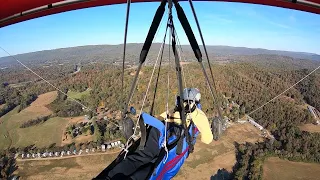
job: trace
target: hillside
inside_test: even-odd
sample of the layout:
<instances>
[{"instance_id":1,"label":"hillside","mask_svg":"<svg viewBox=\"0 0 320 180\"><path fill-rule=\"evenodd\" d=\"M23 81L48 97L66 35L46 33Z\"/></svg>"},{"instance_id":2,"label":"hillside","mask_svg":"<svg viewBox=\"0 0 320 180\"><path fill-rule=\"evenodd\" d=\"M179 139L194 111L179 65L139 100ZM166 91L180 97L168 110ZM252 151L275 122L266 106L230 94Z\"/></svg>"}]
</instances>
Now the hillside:
<instances>
[{"instance_id":1,"label":"hillside","mask_svg":"<svg viewBox=\"0 0 320 180\"><path fill-rule=\"evenodd\" d=\"M118 129L112 124L117 122L124 97L121 93L121 66L111 65L107 62L120 62L121 46L89 46L91 50L86 51L86 47L59 49L56 54L48 55L53 51L42 51L43 58L31 52L25 62L32 64L33 69L63 91L96 112L103 111L98 115L87 112L78 104L74 103L72 99L59 92L57 98L47 107L58 116L38 125L25 128L18 128L22 122L36 117L36 114L28 113L30 109L37 110L34 106L37 101L32 104L26 102L27 94L34 93L35 97L54 90L53 88L33 75L22 70L9 68L1 72L1 81L9 83L1 85L0 104L6 104L13 103L18 107L24 105L19 114L17 109L4 111L0 127L2 131L10 130L1 137L5 145L0 147L5 148L12 144L12 151L22 152L30 152L35 150L25 147L31 143L36 144L35 149L41 147L46 150L51 148L62 149L70 148L75 144L60 146L62 135L71 119L58 117L89 115L96 119L92 125L95 129L90 136L90 141L82 145L78 144L78 148L100 144L119 137ZM271 103L250 115L260 124L271 132L275 138L274 144L268 141L257 141L258 135L254 134L254 129L235 126L227 130L222 137L221 141L215 142L208 146L196 145L199 149L186 165L177 178L193 177L194 179L202 174L207 178L223 167L237 179L254 179L263 175L262 166L267 156L276 156L292 160L319 163L319 133L310 133L302 131L298 128L300 125L312 123L313 119L304 107L305 102L320 109L320 73L316 72ZM214 60L220 60L213 67L213 72L224 116L233 117L233 122L246 113L248 114L286 89L306 75L313 69L319 65L319 61L296 59L287 56L252 54L247 55L240 54L227 56L214 56ZM198 62L190 63L183 63L184 82L187 86L197 87L201 91L203 110L211 118L217 113ZM19 172L26 176L30 176L28 165L40 166L49 165L37 170L41 177L48 175L45 171L52 172L52 176L70 172L78 172L77 168L85 169L87 164L79 158L75 158L76 162L61 160L52 160L44 162L21 162ZM162 113L165 109L167 94L167 75L171 76L169 85L170 93L169 104L173 106L177 90L176 73L173 66L165 64L161 70L154 112L156 114ZM140 110L152 71L152 66L144 66L138 84L130 105ZM127 96L135 70L134 67L125 70L125 82L123 90ZM155 84L154 78L143 110L149 112L151 107ZM128 51L128 60L135 61L139 51L139 44ZM231 110L225 107L232 101L240 105L239 109ZM81 71L74 73L72 66L81 62ZM191 61L193 57L192 53L188 52L188 48L184 48L187 55L187 61ZM152 50L149 59L155 60L156 51ZM97 156L96 161L104 161L107 157ZM13 143L9 141L7 134L12 134ZM107 121L103 121L105 115L109 116ZM100 170L105 165L98 163ZM54 147L50 147L51 143L56 143ZM74 128L82 126L74 124ZM49 134L48 129L55 132ZM221 151L228 153L221 155ZM211 169L204 169L210 165ZM20 132L25 132L23 137ZM51 63L50 68L46 66ZM96 63L87 63L92 61Z\"/></svg>"},{"instance_id":2,"label":"hillside","mask_svg":"<svg viewBox=\"0 0 320 180\"><path fill-rule=\"evenodd\" d=\"M102 62L113 63L118 63L122 62L122 55L123 45L92 45L88 46L84 46L65 48L35 52L28 53L24 54L21 54L14 56L22 62L27 63L36 63L46 65L68 63L74 64L77 63ZM239 56L247 55L245 56L258 55L276 55L290 57L296 59L320 60L320 55L316 54L300 52L281 51L262 49L257 49L241 47L219 46L208 46L207 48L210 58L222 57ZM134 64L138 62L138 58L143 44L127 44L127 60L128 64ZM0 60L0 67L11 67L13 64L18 65L11 57L2 57ZM151 48L148 59L152 59L155 60L159 49L161 44L154 43ZM191 47L188 45L183 45L182 48L185 54L188 61L191 61L194 57ZM168 57L166 53L166 51L164 57Z\"/></svg>"}]
</instances>

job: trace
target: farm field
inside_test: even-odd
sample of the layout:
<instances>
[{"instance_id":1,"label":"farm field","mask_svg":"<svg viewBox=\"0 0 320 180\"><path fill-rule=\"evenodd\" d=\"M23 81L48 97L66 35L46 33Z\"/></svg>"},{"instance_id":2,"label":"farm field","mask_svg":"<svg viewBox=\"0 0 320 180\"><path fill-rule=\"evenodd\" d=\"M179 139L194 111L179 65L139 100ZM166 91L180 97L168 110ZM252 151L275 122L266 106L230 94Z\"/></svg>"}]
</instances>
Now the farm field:
<instances>
[{"instance_id":1,"label":"farm field","mask_svg":"<svg viewBox=\"0 0 320 180\"><path fill-rule=\"evenodd\" d=\"M52 144L53 142L57 142L61 140L61 132L57 131L57 127L58 128L65 126L65 120L61 118L56 117L48 120L44 123L40 125L22 129L20 125L29 120L36 118L40 116L46 116L52 114L51 110L50 110L45 106L54 101L57 96L57 91L46 93L41 95L32 103L25 109L18 113L18 107L13 110L0 118L0 141L0 148L2 149L7 148L13 146L26 146L32 144L40 147Z\"/></svg>"},{"instance_id":2,"label":"farm field","mask_svg":"<svg viewBox=\"0 0 320 180\"><path fill-rule=\"evenodd\" d=\"M226 133L219 142L215 141L208 145L201 143L200 141L196 144L194 153L192 153L178 174L174 179L179 180L188 179L186 180L199 179L210 179L210 177L216 173L219 168L224 168L231 172L233 166L236 162L234 142L255 142L260 140L260 131L247 123L245 124L237 124L229 128ZM23 179L34 179L36 180L45 178L50 180L51 179L90 179L95 176L112 161L116 157L117 153L115 154L110 154L83 156L65 159L53 160L18 161L19 171L19 175L21 175ZM32 172L31 168L36 170Z\"/></svg>"},{"instance_id":3,"label":"farm field","mask_svg":"<svg viewBox=\"0 0 320 180\"><path fill-rule=\"evenodd\" d=\"M312 163L294 162L274 157L271 157L266 160L263 167L263 179L266 180L301 180L305 179L312 180L318 180L320 176L320 164Z\"/></svg>"},{"instance_id":4,"label":"farm field","mask_svg":"<svg viewBox=\"0 0 320 180\"><path fill-rule=\"evenodd\" d=\"M300 130L305 131L307 131L313 133L317 132L318 134L320 131L320 125L309 124L306 124L299 126Z\"/></svg>"},{"instance_id":5,"label":"farm field","mask_svg":"<svg viewBox=\"0 0 320 180\"><path fill-rule=\"evenodd\" d=\"M67 94L69 98L76 99L80 99L84 96L86 96L90 94L91 89L89 87L88 89L82 92L78 92L69 90Z\"/></svg>"}]
</instances>

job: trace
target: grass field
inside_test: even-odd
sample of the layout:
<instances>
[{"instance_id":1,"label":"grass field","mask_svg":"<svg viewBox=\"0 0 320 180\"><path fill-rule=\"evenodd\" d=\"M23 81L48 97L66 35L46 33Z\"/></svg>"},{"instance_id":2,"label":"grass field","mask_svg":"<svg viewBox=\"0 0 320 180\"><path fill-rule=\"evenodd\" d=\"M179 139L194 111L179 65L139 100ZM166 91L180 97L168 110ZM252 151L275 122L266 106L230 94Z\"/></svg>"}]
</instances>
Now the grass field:
<instances>
[{"instance_id":1,"label":"grass field","mask_svg":"<svg viewBox=\"0 0 320 180\"><path fill-rule=\"evenodd\" d=\"M117 153L110 155L106 154L102 155L97 155L83 156L71 158L55 160L23 161L18 161L17 166L18 164L19 168L17 172L22 178L20 179L35 180L40 180L44 179L49 180L63 179L66 180L70 179L71 180L75 179L80 180L84 180L91 179L97 175L109 164L113 161L117 154Z\"/></svg>"},{"instance_id":2,"label":"grass field","mask_svg":"<svg viewBox=\"0 0 320 180\"><path fill-rule=\"evenodd\" d=\"M247 142L257 142L263 139L259 136L261 134L260 131L248 123L243 124L236 124L227 129L225 133L219 141L215 141L208 145L204 144L200 142L196 143L194 153L191 154L176 177L174 179L178 180L182 180L186 179L191 180L197 179L198 180L208 180L213 175L220 169L224 168L230 172L232 171L232 168L236 162L234 142L242 143ZM196 140L199 141L200 139Z\"/></svg>"},{"instance_id":3,"label":"grass field","mask_svg":"<svg viewBox=\"0 0 320 180\"><path fill-rule=\"evenodd\" d=\"M34 144L38 147L42 147L47 146L53 143L55 143L59 146L61 145L61 141L65 127L68 122L64 119L59 117L55 117L48 120L42 124L39 125L26 128L17 128L15 132L17 136L18 137L13 139L13 146L27 146L33 144Z\"/></svg>"},{"instance_id":4,"label":"grass field","mask_svg":"<svg viewBox=\"0 0 320 180\"><path fill-rule=\"evenodd\" d=\"M279 158L273 157L272 158L268 158L265 162L263 168L263 179L266 180L319 180L320 174L320 164L310 163L296 162L292 162L287 160L283 160Z\"/></svg>"},{"instance_id":5,"label":"grass field","mask_svg":"<svg viewBox=\"0 0 320 180\"><path fill-rule=\"evenodd\" d=\"M39 96L30 106L18 113L17 108L13 110L4 116L0 118L0 130L0 148L2 149L7 148L11 145L16 146L22 146L34 144L38 146L45 146L50 144L51 140L57 142L55 138L60 132L56 129L63 125L63 118L55 118L51 119L44 123L40 125L23 129L19 128L21 124L29 120L42 116L50 115L52 112L45 106L52 102L57 96L57 91L52 92L46 93ZM61 135L58 137L61 142ZM51 139L45 139L49 137Z\"/></svg>"},{"instance_id":6,"label":"grass field","mask_svg":"<svg viewBox=\"0 0 320 180\"><path fill-rule=\"evenodd\" d=\"M78 99L80 99L84 96L86 96L90 94L91 89L88 88L86 91L80 92L71 91L69 90L67 94L69 98Z\"/></svg>"},{"instance_id":7,"label":"grass field","mask_svg":"<svg viewBox=\"0 0 320 180\"><path fill-rule=\"evenodd\" d=\"M320 125L309 124L305 124L300 126L299 125L300 130L305 131L312 132L310 133L318 132L319 134L320 130Z\"/></svg>"},{"instance_id":8,"label":"grass field","mask_svg":"<svg viewBox=\"0 0 320 180\"><path fill-rule=\"evenodd\" d=\"M234 142L246 142L244 141L253 142L258 141L260 132L250 124L246 123L247 124L238 124L230 127L220 141L216 142L213 142L209 145L204 144L199 141L196 145L194 153L192 153L178 174L174 179L177 180L186 180L203 179L207 180L216 173L219 168L224 168L231 171L233 166L236 162ZM19 174L24 179L91 179L95 176L115 158L116 154L112 155L101 155L80 157L57 160L47 160L25 161L18 161L19 170Z\"/></svg>"}]
</instances>

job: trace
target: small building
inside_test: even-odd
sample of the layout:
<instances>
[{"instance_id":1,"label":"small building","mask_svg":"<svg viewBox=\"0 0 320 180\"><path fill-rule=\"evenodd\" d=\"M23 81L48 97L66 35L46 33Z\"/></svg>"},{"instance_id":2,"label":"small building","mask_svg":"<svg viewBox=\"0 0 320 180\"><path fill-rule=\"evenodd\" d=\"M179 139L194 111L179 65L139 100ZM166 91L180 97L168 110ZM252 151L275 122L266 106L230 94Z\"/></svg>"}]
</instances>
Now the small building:
<instances>
[{"instance_id":1,"label":"small building","mask_svg":"<svg viewBox=\"0 0 320 180\"><path fill-rule=\"evenodd\" d=\"M67 151L67 155L71 155L71 152L69 151Z\"/></svg>"},{"instance_id":2,"label":"small building","mask_svg":"<svg viewBox=\"0 0 320 180\"><path fill-rule=\"evenodd\" d=\"M21 158L24 158L25 156L25 154L23 152L21 155Z\"/></svg>"},{"instance_id":3,"label":"small building","mask_svg":"<svg viewBox=\"0 0 320 180\"><path fill-rule=\"evenodd\" d=\"M79 155L81 155L83 151L82 151L80 148L78 156Z\"/></svg>"},{"instance_id":4,"label":"small building","mask_svg":"<svg viewBox=\"0 0 320 180\"><path fill-rule=\"evenodd\" d=\"M65 153L65 151L62 151L61 153L61 157L63 157Z\"/></svg>"},{"instance_id":5,"label":"small building","mask_svg":"<svg viewBox=\"0 0 320 180\"><path fill-rule=\"evenodd\" d=\"M52 151L51 153L50 151L48 155L50 156L48 157L50 157L54 156L53 155Z\"/></svg>"},{"instance_id":6,"label":"small building","mask_svg":"<svg viewBox=\"0 0 320 180\"><path fill-rule=\"evenodd\" d=\"M38 159L39 158L41 158L41 153L39 151L37 154Z\"/></svg>"},{"instance_id":7,"label":"small building","mask_svg":"<svg viewBox=\"0 0 320 180\"><path fill-rule=\"evenodd\" d=\"M89 149L86 149L85 152L88 153L89 153Z\"/></svg>"},{"instance_id":8,"label":"small building","mask_svg":"<svg viewBox=\"0 0 320 180\"><path fill-rule=\"evenodd\" d=\"M254 119L250 119L248 120L249 122L250 123L256 127L260 130L263 130L264 128L253 120Z\"/></svg>"},{"instance_id":9,"label":"small building","mask_svg":"<svg viewBox=\"0 0 320 180\"><path fill-rule=\"evenodd\" d=\"M107 145L107 149L111 149L113 147L110 145L111 144Z\"/></svg>"},{"instance_id":10,"label":"small building","mask_svg":"<svg viewBox=\"0 0 320 180\"><path fill-rule=\"evenodd\" d=\"M55 152L55 156L58 157L59 156L59 152Z\"/></svg>"},{"instance_id":11,"label":"small building","mask_svg":"<svg viewBox=\"0 0 320 180\"><path fill-rule=\"evenodd\" d=\"M94 152L95 152L95 148L92 148L91 151Z\"/></svg>"},{"instance_id":12,"label":"small building","mask_svg":"<svg viewBox=\"0 0 320 180\"><path fill-rule=\"evenodd\" d=\"M84 116L84 121L87 122L89 121L89 116L87 115Z\"/></svg>"},{"instance_id":13,"label":"small building","mask_svg":"<svg viewBox=\"0 0 320 180\"><path fill-rule=\"evenodd\" d=\"M106 145L102 144L104 145L101 145L101 150L104 152L106 149Z\"/></svg>"},{"instance_id":14,"label":"small building","mask_svg":"<svg viewBox=\"0 0 320 180\"><path fill-rule=\"evenodd\" d=\"M115 147L115 143L113 141L111 144L111 147Z\"/></svg>"},{"instance_id":15,"label":"small building","mask_svg":"<svg viewBox=\"0 0 320 180\"><path fill-rule=\"evenodd\" d=\"M77 153L76 149L75 151L74 149L73 154L76 155Z\"/></svg>"},{"instance_id":16,"label":"small building","mask_svg":"<svg viewBox=\"0 0 320 180\"><path fill-rule=\"evenodd\" d=\"M32 158L35 158L36 156L36 154L32 153Z\"/></svg>"},{"instance_id":17,"label":"small building","mask_svg":"<svg viewBox=\"0 0 320 180\"><path fill-rule=\"evenodd\" d=\"M30 158L30 154L28 153L26 157L29 158Z\"/></svg>"}]
</instances>

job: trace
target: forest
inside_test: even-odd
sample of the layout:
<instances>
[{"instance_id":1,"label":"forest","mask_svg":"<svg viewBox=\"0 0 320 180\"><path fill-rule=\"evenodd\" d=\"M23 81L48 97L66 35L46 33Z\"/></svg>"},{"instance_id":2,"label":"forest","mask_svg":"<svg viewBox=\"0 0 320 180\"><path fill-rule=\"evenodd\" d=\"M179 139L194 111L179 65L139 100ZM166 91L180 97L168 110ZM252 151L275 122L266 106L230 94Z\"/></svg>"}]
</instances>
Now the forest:
<instances>
[{"instance_id":1,"label":"forest","mask_svg":"<svg viewBox=\"0 0 320 180\"><path fill-rule=\"evenodd\" d=\"M316 72L272 102L257 111L256 109L292 85L310 72L312 67L318 66L319 62L306 60L296 60L290 57L271 55L243 55L220 58L223 63L217 61L213 65L213 71L218 92L219 106L223 106L223 94L239 105L233 113L235 120L247 113L275 136L275 141L271 142L267 141L254 144L250 143L242 144L236 144L237 150L237 161L232 176L236 179L261 179L262 173L262 167L264 159L270 156L277 156L295 161L320 162L319 143L320 134L301 131L297 125L314 122L305 107L306 103L320 109L320 73ZM97 113L96 108L103 103L110 112L122 109L124 101L127 97L135 70L128 65L124 75L124 89L121 88L121 67L102 62L82 64L81 72L72 75L73 66L52 67L45 70L43 66L33 67L37 72L45 77L63 92L58 92L58 96L55 101L47 106L53 111L55 116L68 117L89 114L93 115ZM19 105L19 111L25 108L41 94L55 89L31 74L22 77L23 71L11 70L9 75L2 76L4 84L0 88L0 104L5 104L0 110L0 117ZM165 65L161 68L157 93L154 100L155 78L153 78L149 92L143 107L143 111L149 112L154 101L154 114L164 113L166 102L173 107L175 98L178 92L175 70L172 63L165 59ZM189 87L196 87L200 89L202 96L203 111L211 118L217 115L213 100L210 94L200 67L197 63L190 63L182 66L184 75L183 84ZM93 121L92 126L94 130L84 129L83 134L88 132L94 135L94 142L78 145L73 144L62 147L53 146L38 149L51 148L56 149L71 148L81 148L81 146L91 146L113 139L121 138L118 128L103 121ZM143 100L152 71L152 66L144 66L130 104L137 109L142 108ZM91 89L88 96L84 96L77 100L89 108L85 108L66 96L68 91L83 92L89 88ZM25 128L43 122L42 118L31 120L20 128ZM23 151L38 151L37 147L31 146L12 150L12 152ZM167 81L169 75L169 90L167 88ZM110 119L115 123L118 119ZM70 135L75 127L70 129ZM169 98L166 98L169 91ZM23 83L18 85L13 83Z\"/></svg>"}]
</instances>

